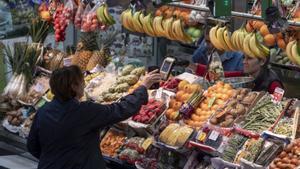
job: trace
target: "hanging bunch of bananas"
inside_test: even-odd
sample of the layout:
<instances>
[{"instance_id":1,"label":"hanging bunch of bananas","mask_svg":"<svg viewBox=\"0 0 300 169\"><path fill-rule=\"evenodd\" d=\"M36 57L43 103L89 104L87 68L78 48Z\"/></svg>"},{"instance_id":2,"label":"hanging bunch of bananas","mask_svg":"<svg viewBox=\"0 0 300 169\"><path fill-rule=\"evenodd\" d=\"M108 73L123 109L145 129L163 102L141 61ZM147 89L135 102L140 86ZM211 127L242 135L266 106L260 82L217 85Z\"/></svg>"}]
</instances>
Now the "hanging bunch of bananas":
<instances>
[{"instance_id":1,"label":"hanging bunch of bananas","mask_svg":"<svg viewBox=\"0 0 300 169\"><path fill-rule=\"evenodd\" d=\"M294 40L292 41L290 41L287 45L286 49L286 53L291 62L299 66L300 66L300 41Z\"/></svg>"},{"instance_id":2,"label":"hanging bunch of bananas","mask_svg":"<svg viewBox=\"0 0 300 169\"><path fill-rule=\"evenodd\" d=\"M183 43L191 43L196 39L185 32L184 26L184 22L180 19L175 19L171 17L165 20L163 16L155 16L155 17L150 13L145 16L143 12L142 11L138 11L134 13L133 14L131 9L128 9L121 13L121 22L123 26L123 27L130 31L135 32L144 33L150 36L155 37L164 37L168 39L173 40L179 41Z\"/></svg>"},{"instance_id":3,"label":"hanging bunch of bananas","mask_svg":"<svg viewBox=\"0 0 300 169\"><path fill-rule=\"evenodd\" d=\"M209 33L209 37L211 41L215 48L222 51L239 51L243 52L247 55L254 58L264 58L270 55L270 50L265 46L261 43L259 41L255 32L249 33L247 32L244 27L242 27L231 34L229 30L226 26L222 27L218 25L217 25L212 28L211 29Z\"/></svg>"},{"instance_id":4,"label":"hanging bunch of bananas","mask_svg":"<svg viewBox=\"0 0 300 169\"><path fill-rule=\"evenodd\" d=\"M99 21L101 21L101 23L106 24L104 25L110 26L115 24L115 21L113 17L109 12L109 9L107 4L105 3L103 4L98 8L97 7L96 14L96 15Z\"/></svg>"}]
</instances>

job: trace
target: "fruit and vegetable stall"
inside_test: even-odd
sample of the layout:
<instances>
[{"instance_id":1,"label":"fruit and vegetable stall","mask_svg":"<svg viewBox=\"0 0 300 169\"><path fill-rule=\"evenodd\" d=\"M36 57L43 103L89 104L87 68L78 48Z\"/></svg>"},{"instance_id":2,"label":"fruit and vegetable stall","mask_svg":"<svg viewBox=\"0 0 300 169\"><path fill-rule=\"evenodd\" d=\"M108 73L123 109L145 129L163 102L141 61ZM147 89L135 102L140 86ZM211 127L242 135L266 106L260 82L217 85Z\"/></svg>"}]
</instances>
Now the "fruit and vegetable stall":
<instances>
[{"instance_id":1,"label":"fruit and vegetable stall","mask_svg":"<svg viewBox=\"0 0 300 169\"><path fill-rule=\"evenodd\" d=\"M157 5L153 12L131 2L128 9L123 9L118 19L112 14L107 2L94 3L69 0L63 2L55 0L50 2L42 2L38 7L37 14L30 23L28 35L31 41L16 43L12 46L0 45L0 56L4 56L5 63L12 74L0 96L0 112L3 117L1 124L0 137L6 137L19 143L24 147L33 120L38 109L54 98L49 85L49 79L53 70L64 66L77 65L84 71L85 89L82 101L91 101L103 104L118 102L122 97L131 93L140 86L144 77L147 73L147 66L115 55L112 49L120 32L114 31L114 27L122 27L131 33L158 38L163 38L183 44L195 45L204 32L204 27L211 23L208 37L216 49L223 51L237 51L242 52L253 58L269 58L273 64L288 68L299 73L300 67L300 1L276 1L281 15L287 19L282 28L274 27L263 18L265 4L258 0L254 2L248 13L235 12L230 10L230 14L220 17L211 14L206 0L171 2ZM192 73L184 73L179 75L172 74L167 80L160 83L159 88L148 91L149 97L148 101L137 114L126 120L102 130L99 137L99 147L108 166L115 168L162 169L166 168L183 169L263 168L276 169L294 169L300 166L300 101L296 98L284 97L284 93L279 88L273 95L263 91L252 91L248 86L249 78L239 78L238 80L222 79L212 82L203 77L197 76ZM66 31L68 27L73 27L81 32L74 50L65 51L44 45L46 37L54 31L54 40L57 44L63 43L68 36L75 36ZM236 29L227 22L232 17L243 17L249 19Z\"/></svg>"}]
</instances>

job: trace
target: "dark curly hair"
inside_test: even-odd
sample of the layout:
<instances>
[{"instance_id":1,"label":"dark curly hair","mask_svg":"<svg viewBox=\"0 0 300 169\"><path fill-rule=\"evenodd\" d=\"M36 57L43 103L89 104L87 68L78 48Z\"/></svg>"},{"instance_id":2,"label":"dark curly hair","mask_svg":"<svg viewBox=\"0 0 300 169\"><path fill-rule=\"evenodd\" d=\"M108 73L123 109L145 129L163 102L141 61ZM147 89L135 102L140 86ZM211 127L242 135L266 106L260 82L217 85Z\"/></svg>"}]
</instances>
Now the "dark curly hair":
<instances>
[{"instance_id":1,"label":"dark curly hair","mask_svg":"<svg viewBox=\"0 0 300 169\"><path fill-rule=\"evenodd\" d=\"M66 67L64 67L53 71L50 80L50 85L51 91L57 99L64 101L66 101L72 99L76 97L76 92L74 89L75 86L79 86L82 83L84 83L84 78L83 74L81 70L78 66L74 65Z\"/></svg>"}]
</instances>

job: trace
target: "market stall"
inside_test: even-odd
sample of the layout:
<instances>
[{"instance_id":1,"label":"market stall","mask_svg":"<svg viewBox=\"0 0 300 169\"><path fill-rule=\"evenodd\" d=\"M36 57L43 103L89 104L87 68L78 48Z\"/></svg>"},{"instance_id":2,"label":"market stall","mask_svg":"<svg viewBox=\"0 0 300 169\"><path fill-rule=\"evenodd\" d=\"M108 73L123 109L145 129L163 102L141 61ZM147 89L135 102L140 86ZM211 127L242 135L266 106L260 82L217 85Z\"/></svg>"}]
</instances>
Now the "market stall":
<instances>
[{"instance_id":1,"label":"market stall","mask_svg":"<svg viewBox=\"0 0 300 169\"><path fill-rule=\"evenodd\" d=\"M268 21L263 14L270 5L255 0L247 13L236 12L229 8L223 13L211 12L206 0L174 2L157 5L155 12L146 11L144 5L132 1L128 9L120 10L120 21L111 11L106 2L92 3L68 0L64 3L59 1L43 2L39 5L36 18L32 19L29 29L30 41L0 48L12 74L0 98L0 112L3 116L0 132L0 136L15 143L19 147L24 148L36 110L54 98L49 86L49 78L53 70L70 65L78 65L85 74L85 94L81 101L91 101L103 104L118 102L122 97L133 92L141 83L149 65L145 64L138 59L125 57L124 51L115 49L119 42L120 32L116 31L120 28L126 30L126 34L133 34L144 37L144 47L149 49L148 37L162 38L178 43L193 46L202 37L204 27L210 24L209 37L215 49L223 51L240 51L253 58L270 58L272 66L277 67L282 73L288 70L293 72L287 76L294 80L294 91L296 95L300 93L298 78L300 67L300 3L295 1L285 2L273 1L279 10L281 17L285 17L284 28L280 28L281 20ZM280 168L293 169L300 166L300 101L296 98L286 97L284 89L276 88L273 94L263 91L251 91L253 79L248 77L225 78L220 62L210 62L208 70L214 73L212 77L200 77L188 72L177 75L174 71L155 89L149 90L149 100L135 116L102 130L98 141L106 163L113 168L161 169L166 168L202 169L217 168L264 168L275 169ZM50 47L43 43L53 28L57 45L73 34L65 31L69 26L81 31L78 43L74 44L75 48L65 51ZM230 24L230 19L236 17L247 18L244 24L235 30ZM169 67L162 66L161 72L166 73ZM215 4L214 8L220 8L220 4ZM171 59L176 67L179 63ZM133 42L127 46L135 46Z\"/></svg>"}]
</instances>

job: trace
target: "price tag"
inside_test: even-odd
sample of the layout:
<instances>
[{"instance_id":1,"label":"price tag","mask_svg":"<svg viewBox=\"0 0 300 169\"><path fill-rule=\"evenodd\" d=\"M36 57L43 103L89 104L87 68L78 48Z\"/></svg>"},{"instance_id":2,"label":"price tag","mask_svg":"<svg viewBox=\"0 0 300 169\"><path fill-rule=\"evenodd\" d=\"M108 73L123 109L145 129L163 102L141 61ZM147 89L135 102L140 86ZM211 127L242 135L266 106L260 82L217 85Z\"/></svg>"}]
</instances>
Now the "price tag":
<instances>
[{"instance_id":1,"label":"price tag","mask_svg":"<svg viewBox=\"0 0 300 169\"><path fill-rule=\"evenodd\" d=\"M277 103L281 101L283 97L285 91L282 89L278 87L277 87L274 92L272 96L273 97L272 101L275 103Z\"/></svg>"},{"instance_id":2,"label":"price tag","mask_svg":"<svg viewBox=\"0 0 300 169\"><path fill-rule=\"evenodd\" d=\"M203 142L204 142L204 141L206 137L206 133L201 131L199 131L199 132L196 138L197 138L198 141Z\"/></svg>"},{"instance_id":3,"label":"price tag","mask_svg":"<svg viewBox=\"0 0 300 169\"><path fill-rule=\"evenodd\" d=\"M41 83L37 83L34 87L34 90L39 93L43 93L44 91L44 87Z\"/></svg>"},{"instance_id":4,"label":"price tag","mask_svg":"<svg viewBox=\"0 0 300 169\"><path fill-rule=\"evenodd\" d=\"M209 137L210 140L216 141L219 136L219 132L215 131L212 131Z\"/></svg>"},{"instance_id":5,"label":"price tag","mask_svg":"<svg viewBox=\"0 0 300 169\"><path fill-rule=\"evenodd\" d=\"M142 147L145 151L146 150L151 146L149 145L152 145L154 139L152 138L154 137L150 137L148 138L143 142Z\"/></svg>"},{"instance_id":6,"label":"price tag","mask_svg":"<svg viewBox=\"0 0 300 169\"><path fill-rule=\"evenodd\" d=\"M163 89L161 88L159 88L156 92L155 100L156 99L158 100L162 98Z\"/></svg>"},{"instance_id":7,"label":"price tag","mask_svg":"<svg viewBox=\"0 0 300 169\"><path fill-rule=\"evenodd\" d=\"M64 66L70 66L72 63L72 58L68 57L70 58L64 58L63 61Z\"/></svg>"}]
</instances>

